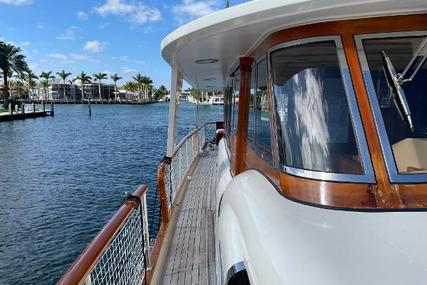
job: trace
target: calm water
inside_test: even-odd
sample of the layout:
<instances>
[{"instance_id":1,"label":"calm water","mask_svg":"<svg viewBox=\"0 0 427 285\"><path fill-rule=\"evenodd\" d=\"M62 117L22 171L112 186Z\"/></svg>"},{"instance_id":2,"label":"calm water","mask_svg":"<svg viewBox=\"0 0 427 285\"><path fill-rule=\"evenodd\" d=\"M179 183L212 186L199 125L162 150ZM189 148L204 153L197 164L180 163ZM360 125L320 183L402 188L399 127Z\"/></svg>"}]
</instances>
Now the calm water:
<instances>
[{"instance_id":1,"label":"calm water","mask_svg":"<svg viewBox=\"0 0 427 285\"><path fill-rule=\"evenodd\" d=\"M131 192L144 181L149 187L147 201L149 205L152 231L156 231L159 222L158 215L156 181L156 168L165 153L166 145L168 103L139 106L111 105L92 105L92 117L88 117L87 106L79 105L56 105L54 117L31 119L21 121L0 123L0 284L54 284L83 249L120 205L125 191ZM180 104L180 125L178 136L181 137L195 126L195 106L188 104ZM201 121L222 120L222 107L208 106L201 106Z\"/></svg>"}]
</instances>

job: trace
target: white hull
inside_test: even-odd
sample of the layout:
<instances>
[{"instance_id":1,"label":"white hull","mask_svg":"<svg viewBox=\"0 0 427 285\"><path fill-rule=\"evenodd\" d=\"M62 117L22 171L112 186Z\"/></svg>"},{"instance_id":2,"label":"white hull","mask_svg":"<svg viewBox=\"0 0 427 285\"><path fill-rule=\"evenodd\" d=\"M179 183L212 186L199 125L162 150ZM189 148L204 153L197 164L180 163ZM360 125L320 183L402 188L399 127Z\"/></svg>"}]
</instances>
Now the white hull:
<instances>
[{"instance_id":1,"label":"white hull","mask_svg":"<svg viewBox=\"0 0 427 285\"><path fill-rule=\"evenodd\" d=\"M362 212L334 210L310 206L295 202L283 197L263 175L253 169L231 178L228 160L223 140L219 146L218 172L216 240L217 260L217 276L224 278L229 268L243 260L252 284L316 284L320 285L401 284L425 284L427 277L427 242L422 237L427 236L427 212Z\"/></svg>"}]
</instances>

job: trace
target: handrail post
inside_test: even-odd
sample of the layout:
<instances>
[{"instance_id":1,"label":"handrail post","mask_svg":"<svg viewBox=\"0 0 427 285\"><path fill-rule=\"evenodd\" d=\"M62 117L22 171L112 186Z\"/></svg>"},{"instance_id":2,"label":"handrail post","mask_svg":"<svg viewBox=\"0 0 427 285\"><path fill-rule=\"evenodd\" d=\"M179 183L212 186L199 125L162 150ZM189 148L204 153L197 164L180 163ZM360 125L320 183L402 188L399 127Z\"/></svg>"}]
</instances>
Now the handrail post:
<instances>
[{"instance_id":1,"label":"handrail post","mask_svg":"<svg viewBox=\"0 0 427 285\"><path fill-rule=\"evenodd\" d=\"M146 264L147 270L151 270L150 250L150 245L148 219L148 212L146 206L146 195L144 195L142 199L142 204L139 206L142 207L142 211L143 215L141 218L143 219L142 223L146 230L143 229L143 233L144 235L143 237L145 241L144 243L145 245L144 252L146 260Z\"/></svg>"}]
</instances>

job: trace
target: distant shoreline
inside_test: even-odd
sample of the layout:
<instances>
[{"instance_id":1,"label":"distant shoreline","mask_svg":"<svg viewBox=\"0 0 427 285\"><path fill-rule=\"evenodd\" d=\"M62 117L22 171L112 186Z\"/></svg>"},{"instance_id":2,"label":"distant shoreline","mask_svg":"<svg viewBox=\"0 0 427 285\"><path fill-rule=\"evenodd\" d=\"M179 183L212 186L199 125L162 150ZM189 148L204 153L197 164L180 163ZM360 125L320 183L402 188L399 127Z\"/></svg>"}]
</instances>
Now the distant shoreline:
<instances>
[{"instance_id":1,"label":"distant shoreline","mask_svg":"<svg viewBox=\"0 0 427 285\"><path fill-rule=\"evenodd\" d=\"M87 99L83 100L66 100L62 99L56 100L22 100L21 98L20 102L27 104L44 104L42 103L49 104L53 103L56 104L99 104L112 105L116 104L121 105L141 105L159 103L161 102L156 101L143 101L143 102L128 100L107 100L91 99L90 102Z\"/></svg>"}]
</instances>

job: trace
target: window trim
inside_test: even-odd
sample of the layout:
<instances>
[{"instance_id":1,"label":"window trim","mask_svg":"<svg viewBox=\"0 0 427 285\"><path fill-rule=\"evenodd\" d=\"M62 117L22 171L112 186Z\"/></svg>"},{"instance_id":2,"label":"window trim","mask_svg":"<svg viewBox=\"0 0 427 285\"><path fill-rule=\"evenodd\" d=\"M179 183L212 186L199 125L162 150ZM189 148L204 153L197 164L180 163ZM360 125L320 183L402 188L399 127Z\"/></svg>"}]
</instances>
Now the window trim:
<instances>
[{"instance_id":1,"label":"window trim","mask_svg":"<svg viewBox=\"0 0 427 285\"><path fill-rule=\"evenodd\" d=\"M393 183L427 183L427 173L421 174L400 174L397 169L397 167L388 137L378 100L371 74L369 68L363 44L363 40L370 39L399 38L415 36L427 36L427 31L410 31L406 32L375 33L356 35L354 37L365 87L368 95L372 112L374 116L375 126L377 132L379 136L382 152L386 165L390 180Z\"/></svg>"},{"instance_id":2,"label":"window trim","mask_svg":"<svg viewBox=\"0 0 427 285\"><path fill-rule=\"evenodd\" d=\"M375 177L365 134L361 119L360 113L356 99L354 88L343 47L342 38L338 35L336 36L328 36L312 37L290 41L273 46L268 51L268 59L271 73L272 75L273 65L271 61L271 54L278 50L299 45L319 42L334 41L336 46L338 61L345 91L356 144L361 161L360 162L364 172L361 174L340 173L310 170L289 166L279 162L280 170L291 175L307 178L314 179L338 182L371 183L376 183ZM274 112L276 112L276 101L273 87L271 85L272 91ZM279 124L276 118L275 124ZM277 129L282 128L278 125Z\"/></svg>"}]
</instances>

